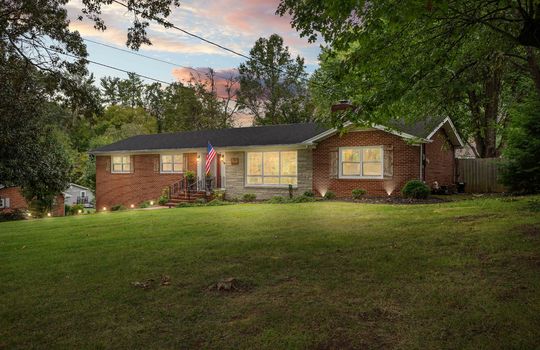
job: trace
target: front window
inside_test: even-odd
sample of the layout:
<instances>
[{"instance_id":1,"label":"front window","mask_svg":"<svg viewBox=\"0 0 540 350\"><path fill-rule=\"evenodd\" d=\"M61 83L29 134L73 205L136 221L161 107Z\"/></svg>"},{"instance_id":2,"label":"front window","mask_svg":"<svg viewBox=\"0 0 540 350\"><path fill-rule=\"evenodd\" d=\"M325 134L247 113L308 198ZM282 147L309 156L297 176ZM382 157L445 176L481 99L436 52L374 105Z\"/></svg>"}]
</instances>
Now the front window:
<instances>
[{"instance_id":1,"label":"front window","mask_svg":"<svg viewBox=\"0 0 540 350\"><path fill-rule=\"evenodd\" d=\"M181 154L178 154L174 155L161 155L161 172L164 173L181 173L183 170L183 155Z\"/></svg>"},{"instance_id":2,"label":"front window","mask_svg":"<svg viewBox=\"0 0 540 350\"><path fill-rule=\"evenodd\" d=\"M345 178L383 178L383 152L382 147L378 146L376 147L362 147L340 148L340 177Z\"/></svg>"},{"instance_id":3,"label":"front window","mask_svg":"<svg viewBox=\"0 0 540 350\"><path fill-rule=\"evenodd\" d=\"M246 170L247 179L246 181L247 185L264 186L280 186L297 185L297 151L269 151L265 152L247 152L247 165Z\"/></svg>"},{"instance_id":4,"label":"front window","mask_svg":"<svg viewBox=\"0 0 540 350\"><path fill-rule=\"evenodd\" d=\"M131 157L129 156L113 156L112 159L112 172L115 173L130 173L131 171Z\"/></svg>"}]
</instances>

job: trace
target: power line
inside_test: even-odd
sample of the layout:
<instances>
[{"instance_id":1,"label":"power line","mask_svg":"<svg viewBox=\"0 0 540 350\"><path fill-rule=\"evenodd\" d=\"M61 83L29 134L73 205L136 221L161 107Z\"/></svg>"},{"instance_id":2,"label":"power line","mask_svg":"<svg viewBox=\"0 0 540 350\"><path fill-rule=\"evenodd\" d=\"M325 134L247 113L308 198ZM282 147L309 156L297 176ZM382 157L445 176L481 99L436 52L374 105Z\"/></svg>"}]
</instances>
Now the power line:
<instances>
[{"instance_id":1,"label":"power line","mask_svg":"<svg viewBox=\"0 0 540 350\"><path fill-rule=\"evenodd\" d=\"M128 5L117 0L112 0L113 2L125 7L128 11L132 11L136 14L141 15L145 18L151 19L166 27L170 27L180 31L190 36L198 39L204 42L249 60L255 60L253 57L244 54L229 48L205 38L196 34L190 32L164 19L151 15L143 13L140 11L129 6ZM279 72L284 72L278 67L273 67L263 62L256 60L259 64L271 69L275 69ZM317 82L311 81L312 84L326 89L335 92L335 89L319 83ZM300 77L298 79L309 83L310 81L308 78Z\"/></svg>"},{"instance_id":2,"label":"power line","mask_svg":"<svg viewBox=\"0 0 540 350\"><path fill-rule=\"evenodd\" d=\"M85 41L95 44L110 48L115 50L145 58L149 59L176 67L179 67L191 70L198 74L202 73L196 69L192 67L186 66L172 62L157 58L146 55L130 50L124 49L111 45L86 38L81 38ZM231 79L233 77L227 77L217 74L213 74L217 77L227 80Z\"/></svg>"}]
</instances>

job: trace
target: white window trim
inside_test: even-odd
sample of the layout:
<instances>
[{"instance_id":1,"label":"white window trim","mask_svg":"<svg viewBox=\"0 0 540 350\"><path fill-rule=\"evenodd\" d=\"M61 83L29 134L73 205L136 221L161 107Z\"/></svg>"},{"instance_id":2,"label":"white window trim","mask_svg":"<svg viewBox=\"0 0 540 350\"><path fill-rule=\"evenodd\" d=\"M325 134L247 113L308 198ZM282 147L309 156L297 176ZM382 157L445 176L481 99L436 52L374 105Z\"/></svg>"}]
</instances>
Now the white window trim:
<instances>
[{"instance_id":1,"label":"white window trim","mask_svg":"<svg viewBox=\"0 0 540 350\"><path fill-rule=\"evenodd\" d=\"M183 153L177 153L173 154L160 154L160 173L163 174L180 174L184 173L184 170L183 170L185 166L184 161L185 161ZM169 171L164 171L163 168L163 164L162 157L165 156L172 156L173 158L172 157L173 162L171 163L173 167L173 170ZM182 157L182 170L178 171L174 171L174 156L178 156L178 155Z\"/></svg>"},{"instance_id":2,"label":"white window trim","mask_svg":"<svg viewBox=\"0 0 540 350\"><path fill-rule=\"evenodd\" d=\"M132 172L133 167L132 160L130 155L122 154L118 154L120 155L115 155L111 156L111 173L116 174L128 174ZM129 161L130 167L129 171L125 171L124 168L124 163L121 163L122 164L122 170L120 171L115 171L114 168L114 157L125 157L129 158ZM116 163L116 164L120 164L120 163Z\"/></svg>"},{"instance_id":3,"label":"white window trim","mask_svg":"<svg viewBox=\"0 0 540 350\"><path fill-rule=\"evenodd\" d=\"M374 145L372 146L350 147L340 147L338 154L338 161L339 171L338 173L339 179L384 179L384 149L382 145ZM363 149L371 149L373 148L379 148L381 152L381 167L382 171L380 176L373 176L351 175L343 175L342 156L343 150L347 149L360 150L361 159L360 160L360 168L363 173Z\"/></svg>"},{"instance_id":4,"label":"white window trim","mask_svg":"<svg viewBox=\"0 0 540 350\"><path fill-rule=\"evenodd\" d=\"M258 188L288 188L290 184L248 184L248 176L255 177L262 177L264 183L264 177L279 177L277 178L286 177L296 177L297 181L297 185L292 185L293 188L298 188L298 150L254 150L252 151L245 152L245 183L244 187L247 188L253 187ZM262 160L262 170L261 168L262 175L248 175L248 153L256 153L275 152L279 152L279 174L281 174L281 152L291 152L296 151L296 176L284 176L280 175L276 176L264 176L264 154Z\"/></svg>"}]
</instances>

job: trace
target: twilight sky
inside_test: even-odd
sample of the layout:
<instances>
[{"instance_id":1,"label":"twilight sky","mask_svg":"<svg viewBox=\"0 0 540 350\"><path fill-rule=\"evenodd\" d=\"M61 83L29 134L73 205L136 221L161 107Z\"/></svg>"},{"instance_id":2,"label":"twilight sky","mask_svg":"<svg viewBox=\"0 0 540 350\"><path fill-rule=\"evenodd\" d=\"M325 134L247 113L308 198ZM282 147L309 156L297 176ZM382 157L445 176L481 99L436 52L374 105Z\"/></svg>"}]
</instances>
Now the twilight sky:
<instances>
[{"instance_id":1,"label":"twilight sky","mask_svg":"<svg viewBox=\"0 0 540 350\"><path fill-rule=\"evenodd\" d=\"M273 32L282 36L291 53L300 55L305 58L307 69L310 74L317 66L317 57L320 51L319 44L308 44L306 39L300 37L290 25L290 18L274 15L280 0L183 0L179 8L176 8L168 20L186 30L230 48L248 55L250 49L259 37L269 37ZM230 74L232 68L236 68L244 59L191 37L174 29L166 29L152 23L148 32L153 45L142 47L139 52L143 54L184 66L200 68L211 67L219 74ZM189 77L190 70L146 59L91 43L86 42L89 54L89 59L166 81L171 82L176 79L185 80ZM79 31L82 37L126 49L125 45L128 26L132 18L126 9L117 4L109 5L102 15L108 29L104 32L95 30L91 21L85 19L81 22L77 18L81 13L81 5L79 0L71 0L67 6L71 22L70 28ZM125 78L126 74L91 64L88 69L98 78L109 75Z\"/></svg>"}]
</instances>

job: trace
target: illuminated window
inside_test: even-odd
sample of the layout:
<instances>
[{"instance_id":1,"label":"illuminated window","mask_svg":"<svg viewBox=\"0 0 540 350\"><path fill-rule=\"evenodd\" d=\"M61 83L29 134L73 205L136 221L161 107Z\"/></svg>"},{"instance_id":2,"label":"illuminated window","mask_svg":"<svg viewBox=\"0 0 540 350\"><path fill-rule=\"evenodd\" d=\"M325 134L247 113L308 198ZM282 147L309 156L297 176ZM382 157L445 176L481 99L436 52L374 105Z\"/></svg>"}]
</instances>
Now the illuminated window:
<instances>
[{"instance_id":1,"label":"illuminated window","mask_svg":"<svg viewBox=\"0 0 540 350\"><path fill-rule=\"evenodd\" d=\"M130 173L132 168L131 163L131 157L129 156L112 156L112 172L115 173Z\"/></svg>"},{"instance_id":2,"label":"illuminated window","mask_svg":"<svg viewBox=\"0 0 540 350\"><path fill-rule=\"evenodd\" d=\"M183 155L181 154L178 154L174 155L161 155L161 172L164 173L181 173L183 170Z\"/></svg>"},{"instance_id":3,"label":"illuminated window","mask_svg":"<svg viewBox=\"0 0 540 350\"><path fill-rule=\"evenodd\" d=\"M376 147L360 147L340 148L340 165L339 174L341 178L383 178L383 151L382 147L378 146Z\"/></svg>"},{"instance_id":4,"label":"illuminated window","mask_svg":"<svg viewBox=\"0 0 540 350\"><path fill-rule=\"evenodd\" d=\"M246 181L247 185L262 186L280 186L297 185L297 151L268 151L266 152L248 152L246 159L247 163L246 170Z\"/></svg>"}]
</instances>

